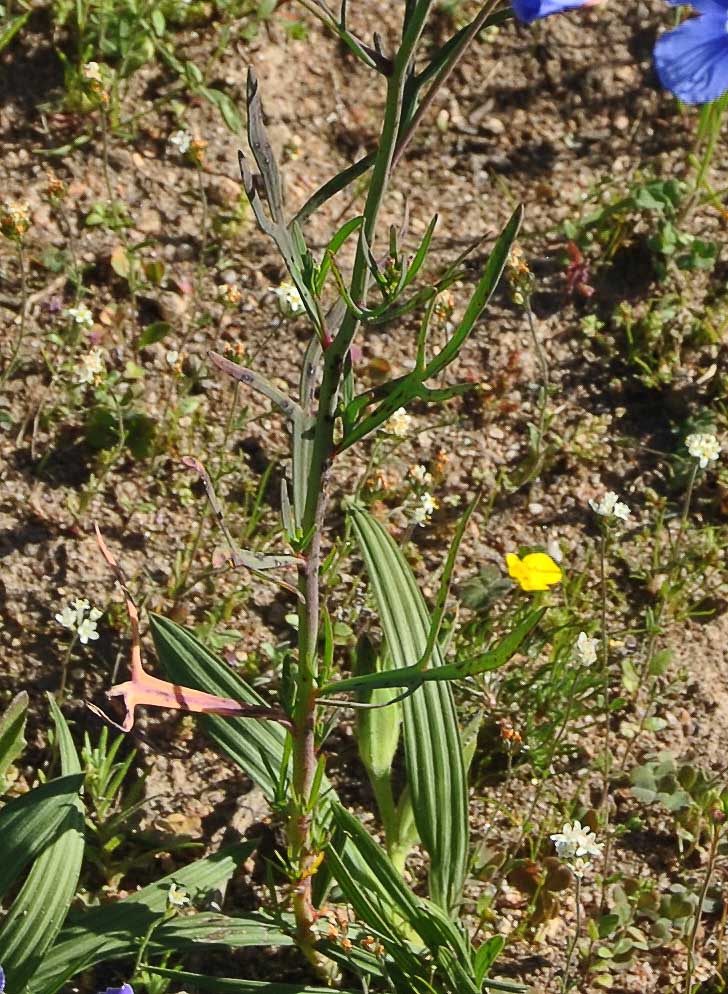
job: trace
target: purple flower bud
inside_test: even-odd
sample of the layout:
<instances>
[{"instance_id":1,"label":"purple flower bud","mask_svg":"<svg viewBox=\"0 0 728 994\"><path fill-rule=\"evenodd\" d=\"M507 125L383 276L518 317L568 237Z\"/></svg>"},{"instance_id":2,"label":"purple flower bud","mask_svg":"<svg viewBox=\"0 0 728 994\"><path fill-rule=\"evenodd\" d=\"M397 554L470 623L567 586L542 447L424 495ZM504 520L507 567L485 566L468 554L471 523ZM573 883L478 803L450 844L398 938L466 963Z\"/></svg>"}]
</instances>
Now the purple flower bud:
<instances>
[{"instance_id":1,"label":"purple flower bud","mask_svg":"<svg viewBox=\"0 0 728 994\"><path fill-rule=\"evenodd\" d=\"M126 983L118 988L108 988L103 992L99 992L99 994L134 994L133 988L130 984Z\"/></svg>"}]
</instances>

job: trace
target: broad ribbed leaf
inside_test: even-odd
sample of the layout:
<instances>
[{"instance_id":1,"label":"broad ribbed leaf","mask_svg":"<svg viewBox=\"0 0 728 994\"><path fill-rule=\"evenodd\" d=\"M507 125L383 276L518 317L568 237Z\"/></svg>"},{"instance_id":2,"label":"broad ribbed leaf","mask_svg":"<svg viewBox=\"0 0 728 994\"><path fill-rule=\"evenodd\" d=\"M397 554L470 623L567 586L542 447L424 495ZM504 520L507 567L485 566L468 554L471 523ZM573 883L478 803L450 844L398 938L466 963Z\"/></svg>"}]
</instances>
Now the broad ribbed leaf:
<instances>
[{"instance_id":1,"label":"broad ribbed leaf","mask_svg":"<svg viewBox=\"0 0 728 994\"><path fill-rule=\"evenodd\" d=\"M151 630L160 663L168 676L173 682L250 704L265 705L265 701L228 666L215 657L187 630L166 618L152 613L150 617ZM213 741L239 765L259 786L269 801L273 800L280 771L285 739L285 730L277 723L245 718L225 718L208 715L201 717L202 725Z\"/></svg>"},{"instance_id":2,"label":"broad ribbed leaf","mask_svg":"<svg viewBox=\"0 0 728 994\"><path fill-rule=\"evenodd\" d=\"M177 981L180 985L202 991L208 991L212 994L268 994L332 994L331 988L302 986L298 984L279 983L275 981L258 981L228 978L222 978L162 968L152 968L149 972ZM338 989L340 994L354 994L354 992Z\"/></svg>"},{"instance_id":3,"label":"broad ribbed leaf","mask_svg":"<svg viewBox=\"0 0 728 994\"><path fill-rule=\"evenodd\" d=\"M199 948L200 944L230 948L244 948L252 946L274 946L278 947L294 945L293 933L296 925L291 920L290 931L283 930L275 920L262 913L253 913L240 917L233 917L218 913L203 913L193 916L177 917L156 929L150 946L163 950L185 951Z\"/></svg>"},{"instance_id":4,"label":"broad ribbed leaf","mask_svg":"<svg viewBox=\"0 0 728 994\"><path fill-rule=\"evenodd\" d=\"M357 819L340 805L334 805L334 818L337 828L351 844L340 853L332 846L329 851L333 872L346 898L352 905L360 924L378 933L389 955L415 989L419 989L423 960L419 948L420 943L428 948L432 962L436 963L450 982L447 989L457 990L459 994L479 994L472 975L470 945L447 913L431 902L420 899L412 893L382 848L375 842Z\"/></svg>"},{"instance_id":5,"label":"broad ribbed leaf","mask_svg":"<svg viewBox=\"0 0 728 994\"><path fill-rule=\"evenodd\" d=\"M224 888L236 869L255 850L256 842L247 842L207 857L164 877L127 898L114 904L92 909L72 917L62 930L54 947L48 952L28 983L28 994L53 994L80 972L100 962L131 955L136 951L139 940L154 922L164 916L170 887L173 883L187 892L193 903L201 902ZM276 944L257 920L254 927L266 944ZM179 923L171 922L161 928L171 927L171 936L175 936ZM209 927L210 915L200 916ZM275 926L270 936L280 934ZM181 936L183 946L187 944Z\"/></svg>"},{"instance_id":6,"label":"broad ribbed leaf","mask_svg":"<svg viewBox=\"0 0 728 994\"><path fill-rule=\"evenodd\" d=\"M210 653L191 632L162 616L150 615L151 629L160 662L170 679L180 684L253 704L264 704L263 699L223 662ZM224 718L204 715L201 719L204 728L215 744L249 775L261 789L269 801L274 800L283 762L286 733L279 724L242 718ZM321 799L316 813L318 827L324 832L330 819L330 803L336 800L336 793L325 776L321 784ZM315 899L323 898L327 888L328 873L325 866L320 868L314 880Z\"/></svg>"},{"instance_id":7,"label":"broad ribbed leaf","mask_svg":"<svg viewBox=\"0 0 728 994\"><path fill-rule=\"evenodd\" d=\"M28 694L24 691L14 697L0 719L0 795L6 790L5 776L9 767L22 752L26 742L24 734L28 704Z\"/></svg>"},{"instance_id":8,"label":"broad ribbed leaf","mask_svg":"<svg viewBox=\"0 0 728 994\"><path fill-rule=\"evenodd\" d=\"M38 857L0 928L0 962L5 969L8 990L20 992L44 958L60 930L76 891L84 848L84 813L81 801L77 795L69 801L68 810L58 831L58 836ZM53 698L49 696L61 758L62 773L65 777L80 773L80 764L66 723Z\"/></svg>"},{"instance_id":9,"label":"broad ribbed leaf","mask_svg":"<svg viewBox=\"0 0 728 994\"><path fill-rule=\"evenodd\" d=\"M83 774L79 773L52 780L8 802L0 812L0 838L2 842L2 857L0 861L0 898L4 895L11 884L15 881L27 864L37 857L56 837L77 803L78 794L84 780Z\"/></svg>"},{"instance_id":10,"label":"broad ribbed leaf","mask_svg":"<svg viewBox=\"0 0 728 994\"><path fill-rule=\"evenodd\" d=\"M403 702L403 723L407 771L416 825L423 844L430 856L430 897L445 910L452 910L459 902L467 867L469 838L467 785L460 733L451 689L448 683L427 682ZM354 507L351 511L354 528L377 601L382 625L395 668L416 664L426 651L431 624L426 605L410 568L399 549L384 528L363 509ZM434 645L430 662L432 668L443 664L439 647Z\"/></svg>"}]
</instances>

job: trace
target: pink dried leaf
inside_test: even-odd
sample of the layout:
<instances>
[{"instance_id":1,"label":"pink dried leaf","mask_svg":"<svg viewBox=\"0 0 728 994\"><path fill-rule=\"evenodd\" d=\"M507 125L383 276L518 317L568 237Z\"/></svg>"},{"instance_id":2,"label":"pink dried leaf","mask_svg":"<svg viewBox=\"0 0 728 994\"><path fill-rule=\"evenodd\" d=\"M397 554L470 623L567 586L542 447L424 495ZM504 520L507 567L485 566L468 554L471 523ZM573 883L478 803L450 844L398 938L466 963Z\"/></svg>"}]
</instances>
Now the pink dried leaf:
<instances>
[{"instance_id":1,"label":"pink dried leaf","mask_svg":"<svg viewBox=\"0 0 728 994\"><path fill-rule=\"evenodd\" d=\"M99 547L104 558L114 574L123 592L130 621L132 637L131 664L131 679L110 689L105 696L110 699L117 697L122 698L126 712L123 722L119 724L111 719L94 705L86 703L91 711L122 731L127 732L133 727L136 706L148 706L230 717L245 717L263 720L273 720L283 724L290 724L287 716L281 711L263 706L244 704L232 699L177 685L152 676L144 671L142 664L138 612L127 586L122 572L105 543L97 526L94 526Z\"/></svg>"}]
</instances>

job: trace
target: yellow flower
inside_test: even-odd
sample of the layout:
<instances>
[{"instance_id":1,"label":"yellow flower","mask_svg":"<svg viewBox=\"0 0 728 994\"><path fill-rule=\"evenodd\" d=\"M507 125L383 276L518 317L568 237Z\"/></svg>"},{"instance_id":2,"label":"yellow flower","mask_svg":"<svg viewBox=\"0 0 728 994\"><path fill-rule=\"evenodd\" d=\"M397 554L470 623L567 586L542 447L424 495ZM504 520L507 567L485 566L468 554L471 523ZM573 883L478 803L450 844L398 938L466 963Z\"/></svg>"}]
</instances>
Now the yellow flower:
<instances>
[{"instance_id":1,"label":"yellow flower","mask_svg":"<svg viewBox=\"0 0 728 994\"><path fill-rule=\"evenodd\" d=\"M508 553L506 558L509 574L526 591L542 591L553 585L558 584L562 578L562 571L550 556L544 553L531 553L520 559L516 554Z\"/></svg>"}]
</instances>

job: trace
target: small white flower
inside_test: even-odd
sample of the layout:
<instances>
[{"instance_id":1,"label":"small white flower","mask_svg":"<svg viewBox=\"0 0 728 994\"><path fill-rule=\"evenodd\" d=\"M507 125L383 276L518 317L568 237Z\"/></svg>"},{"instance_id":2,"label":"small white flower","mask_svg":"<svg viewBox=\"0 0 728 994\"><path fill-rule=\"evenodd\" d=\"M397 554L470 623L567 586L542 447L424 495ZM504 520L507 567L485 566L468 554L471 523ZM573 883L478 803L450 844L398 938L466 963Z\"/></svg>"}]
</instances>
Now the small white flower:
<instances>
[{"instance_id":1,"label":"small white flower","mask_svg":"<svg viewBox=\"0 0 728 994\"><path fill-rule=\"evenodd\" d=\"M603 845L597 842L594 832L586 826L582 826L577 819L573 823L565 823L560 833L554 833L550 837L554 843L557 854L560 858L571 861L582 860L586 857L601 857ZM579 868L584 868L588 863L582 862Z\"/></svg>"},{"instance_id":2,"label":"small white flower","mask_svg":"<svg viewBox=\"0 0 728 994\"><path fill-rule=\"evenodd\" d=\"M85 645L90 640L95 640L99 638L97 630L97 622L103 612L96 608L91 606L88 600L84 598L75 598L70 604L65 606L60 613L55 615L55 620L64 627L74 631L80 642Z\"/></svg>"},{"instance_id":3,"label":"small white flower","mask_svg":"<svg viewBox=\"0 0 728 994\"><path fill-rule=\"evenodd\" d=\"M89 640L95 640L99 638L99 634L97 631L97 623L89 617L83 620L78 624L77 631L78 638L83 645L87 644Z\"/></svg>"},{"instance_id":4,"label":"small white flower","mask_svg":"<svg viewBox=\"0 0 728 994\"><path fill-rule=\"evenodd\" d=\"M458 507L461 502L461 496L457 494L447 494L443 499L443 504L448 507L453 508Z\"/></svg>"},{"instance_id":5,"label":"small white flower","mask_svg":"<svg viewBox=\"0 0 728 994\"><path fill-rule=\"evenodd\" d=\"M55 620L62 626L69 629L75 629L77 625L77 614L74 608L68 605L63 608L61 612L55 615Z\"/></svg>"},{"instance_id":6,"label":"small white flower","mask_svg":"<svg viewBox=\"0 0 728 994\"><path fill-rule=\"evenodd\" d=\"M625 522L628 520L631 514L630 508L624 503L620 501L617 494L612 491L607 491L599 501L589 500L589 504L593 511L599 515L608 518L613 517Z\"/></svg>"},{"instance_id":7,"label":"small white flower","mask_svg":"<svg viewBox=\"0 0 728 994\"><path fill-rule=\"evenodd\" d=\"M597 652L599 644L599 640L589 637L586 633L581 631L576 641L575 648L576 654L579 661L582 665L587 666L592 665L597 659Z\"/></svg>"},{"instance_id":8,"label":"small white flower","mask_svg":"<svg viewBox=\"0 0 728 994\"><path fill-rule=\"evenodd\" d=\"M94 323L93 315L89 308L84 303L80 303L76 306L65 309L63 313L66 318L72 321L75 326L79 328L91 328Z\"/></svg>"},{"instance_id":9,"label":"small white flower","mask_svg":"<svg viewBox=\"0 0 728 994\"><path fill-rule=\"evenodd\" d=\"M284 317L289 318L294 318L304 313L305 309L301 295L297 287L293 284L289 282L285 282L276 287L268 287L269 292L273 293L277 298L279 310Z\"/></svg>"},{"instance_id":10,"label":"small white flower","mask_svg":"<svg viewBox=\"0 0 728 994\"><path fill-rule=\"evenodd\" d=\"M98 82L102 82L101 69L98 63L94 61L90 61L82 67L82 75L88 80Z\"/></svg>"},{"instance_id":11,"label":"small white flower","mask_svg":"<svg viewBox=\"0 0 728 994\"><path fill-rule=\"evenodd\" d=\"M190 900L185 890L176 886L173 882L169 888L167 899L168 906L176 908L181 908L189 904Z\"/></svg>"},{"instance_id":12,"label":"small white flower","mask_svg":"<svg viewBox=\"0 0 728 994\"><path fill-rule=\"evenodd\" d=\"M97 348L91 351L81 358L79 367L76 376L76 382L80 384L87 384L93 382L96 377L105 371L104 353L101 349Z\"/></svg>"},{"instance_id":13,"label":"small white flower","mask_svg":"<svg viewBox=\"0 0 728 994\"><path fill-rule=\"evenodd\" d=\"M416 484L423 486L429 485L432 481L432 476L427 470L425 466L420 464L409 467L409 475Z\"/></svg>"},{"instance_id":14,"label":"small white flower","mask_svg":"<svg viewBox=\"0 0 728 994\"><path fill-rule=\"evenodd\" d=\"M709 462L715 461L719 458L721 451L721 446L716 436L711 433L694 433L687 436L685 442L689 455L698 460L700 468L704 469L708 466Z\"/></svg>"},{"instance_id":15,"label":"small white flower","mask_svg":"<svg viewBox=\"0 0 728 994\"><path fill-rule=\"evenodd\" d=\"M438 507L437 501L432 496L429 492L425 491L420 495L418 504L415 508L412 514L412 521L416 524L422 526L428 523L433 513Z\"/></svg>"},{"instance_id":16,"label":"small white flower","mask_svg":"<svg viewBox=\"0 0 728 994\"><path fill-rule=\"evenodd\" d=\"M388 419L383 428L388 432L402 438L408 435L411 425L412 419L410 415L406 412L404 408L400 408Z\"/></svg>"},{"instance_id":17,"label":"small white flower","mask_svg":"<svg viewBox=\"0 0 728 994\"><path fill-rule=\"evenodd\" d=\"M183 155L188 151L192 143L192 136L185 130L178 130L171 135L169 139L169 143L174 146L175 146L179 153Z\"/></svg>"}]
</instances>

